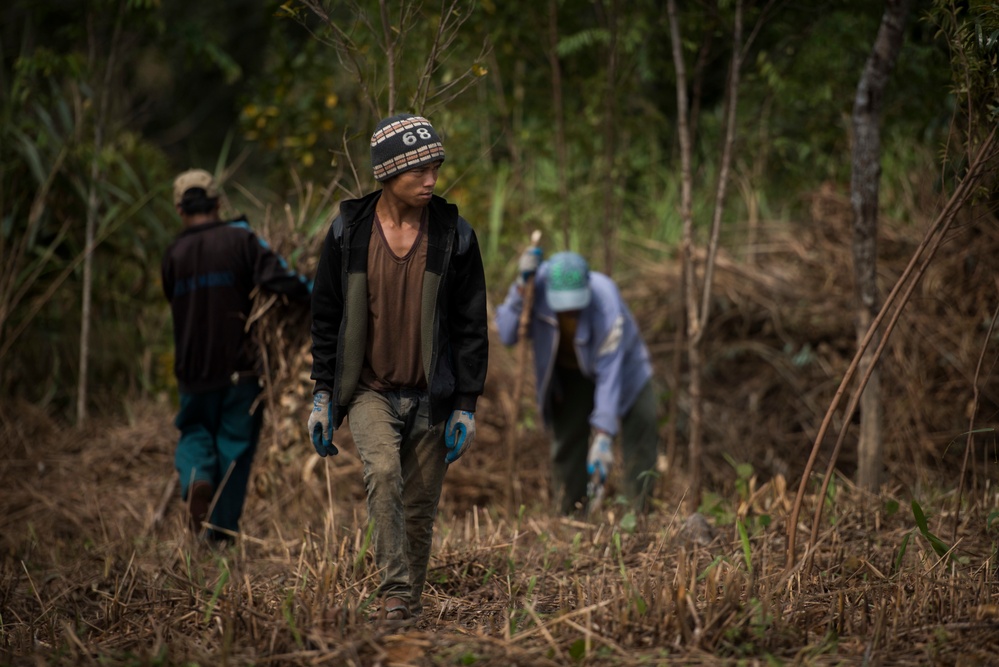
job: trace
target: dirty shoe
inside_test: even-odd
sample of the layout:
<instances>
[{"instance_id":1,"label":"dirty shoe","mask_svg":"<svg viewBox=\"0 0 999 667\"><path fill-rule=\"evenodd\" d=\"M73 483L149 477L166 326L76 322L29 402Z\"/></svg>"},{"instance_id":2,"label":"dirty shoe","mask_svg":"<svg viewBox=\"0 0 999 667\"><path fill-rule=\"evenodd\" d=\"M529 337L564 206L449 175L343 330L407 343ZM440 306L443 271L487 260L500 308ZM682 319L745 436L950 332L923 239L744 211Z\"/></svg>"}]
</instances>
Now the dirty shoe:
<instances>
[{"instance_id":1,"label":"dirty shoe","mask_svg":"<svg viewBox=\"0 0 999 667\"><path fill-rule=\"evenodd\" d=\"M209 482L201 480L196 480L191 487L188 496L188 500L191 530L197 535L201 532L203 523L208 517L208 512L214 496L214 490L212 486Z\"/></svg>"}]
</instances>

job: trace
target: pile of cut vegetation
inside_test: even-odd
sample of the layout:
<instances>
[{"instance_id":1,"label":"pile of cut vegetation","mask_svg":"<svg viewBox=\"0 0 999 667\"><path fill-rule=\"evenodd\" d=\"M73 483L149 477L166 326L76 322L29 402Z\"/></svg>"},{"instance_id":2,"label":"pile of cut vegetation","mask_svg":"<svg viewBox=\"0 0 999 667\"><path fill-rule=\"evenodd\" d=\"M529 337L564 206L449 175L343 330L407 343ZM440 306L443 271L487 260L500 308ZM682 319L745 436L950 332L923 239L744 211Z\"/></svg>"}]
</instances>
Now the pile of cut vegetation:
<instances>
[{"instance_id":1,"label":"pile of cut vegetation","mask_svg":"<svg viewBox=\"0 0 999 667\"><path fill-rule=\"evenodd\" d=\"M753 230L753 245L744 238L730 239L719 253L704 353L705 470L713 487L732 483L738 475L726 456L752 466L764 479L776 474L799 476L827 410L857 349L851 217L847 196L827 187L813 195L811 220ZM998 337L990 328L996 315L996 278L999 272L999 234L993 215L973 210L956 223L901 313L880 361L886 481L912 491L922 483L951 485L963 466L970 482L980 487L994 477L995 416L999 410L999 376L994 371ZM638 263L638 272L623 283L626 297L633 303L642 328L647 333L660 376L671 391L678 392L681 406L676 426L685 444L687 369L674 374L674 352L685 344L676 338L676 325L683 313L679 261ZM929 222L883 220L879 234L878 281L882 299L893 289L922 240ZM848 478L855 472L858 414L854 417L836 467ZM824 467L843 420L844 399L821 450L819 465ZM677 454L682 469L685 452L682 444ZM976 433L967 439L973 414ZM938 210L927 202L920 210Z\"/></svg>"}]
</instances>

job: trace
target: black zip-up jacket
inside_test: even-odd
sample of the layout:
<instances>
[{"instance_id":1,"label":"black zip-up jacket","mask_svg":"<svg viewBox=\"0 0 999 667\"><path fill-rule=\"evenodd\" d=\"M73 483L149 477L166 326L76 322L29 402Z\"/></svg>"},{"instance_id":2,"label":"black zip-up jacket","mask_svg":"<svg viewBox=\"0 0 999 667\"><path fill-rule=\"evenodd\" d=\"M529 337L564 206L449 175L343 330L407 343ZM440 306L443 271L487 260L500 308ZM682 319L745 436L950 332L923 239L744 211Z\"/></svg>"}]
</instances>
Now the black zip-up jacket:
<instances>
[{"instance_id":1,"label":"black zip-up jacket","mask_svg":"<svg viewBox=\"0 0 999 667\"><path fill-rule=\"evenodd\" d=\"M482 260L475 231L458 213L458 208L435 194L429 204L427 265L424 276L421 336L422 358L429 391L431 425L440 423L455 409L474 411L478 396L483 393L488 359L488 341L485 281ZM367 260L375 209L381 190L359 199L343 201L324 242L312 295L313 378L316 382L315 391L331 391L335 427L341 424L359 381L366 348L368 316L367 289Z\"/></svg>"},{"instance_id":2,"label":"black zip-up jacket","mask_svg":"<svg viewBox=\"0 0 999 667\"><path fill-rule=\"evenodd\" d=\"M255 380L258 372L256 351L246 325L252 306L251 294L256 285L267 291L283 294L294 300L307 300L312 289L305 278L288 267L287 263L250 229L245 217L234 220L204 223L183 229L167 249L162 262L162 282L165 296L171 305L175 346L175 371L180 391L187 393L210 391L239 382Z\"/></svg>"}]
</instances>

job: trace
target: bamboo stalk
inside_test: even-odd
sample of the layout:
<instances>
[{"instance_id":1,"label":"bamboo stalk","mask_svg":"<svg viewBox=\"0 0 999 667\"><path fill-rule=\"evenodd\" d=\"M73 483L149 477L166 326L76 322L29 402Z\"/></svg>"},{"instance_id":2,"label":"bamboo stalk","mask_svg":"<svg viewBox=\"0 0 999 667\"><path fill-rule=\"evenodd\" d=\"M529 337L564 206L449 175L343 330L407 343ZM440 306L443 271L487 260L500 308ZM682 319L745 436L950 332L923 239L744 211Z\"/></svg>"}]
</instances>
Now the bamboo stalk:
<instances>
[{"instance_id":1,"label":"bamboo stalk","mask_svg":"<svg viewBox=\"0 0 999 667\"><path fill-rule=\"evenodd\" d=\"M517 356L516 371L508 413L506 436L507 466L507 496L509 508L513 513L516 509L516 456L519 431L519 419L527 354L527 339L534 299L534 275L525 280L523 287L523 300L522 309L518 323ZM531 246L537 246L541 238L541 230L535 230L531 236Z\"/></svg>"}]
</instances>

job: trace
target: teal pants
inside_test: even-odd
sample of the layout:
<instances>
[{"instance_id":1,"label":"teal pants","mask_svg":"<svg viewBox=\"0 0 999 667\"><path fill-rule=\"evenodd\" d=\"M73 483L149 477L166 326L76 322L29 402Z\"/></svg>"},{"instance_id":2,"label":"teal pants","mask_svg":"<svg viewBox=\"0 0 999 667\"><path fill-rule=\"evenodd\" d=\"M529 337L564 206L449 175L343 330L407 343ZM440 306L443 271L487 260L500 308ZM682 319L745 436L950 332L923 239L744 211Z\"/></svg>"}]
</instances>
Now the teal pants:
<instances>
[{"instance_id":1,"label":"teal pants","mask_svg":"<svg viewBox=\"0 0 999 667\"><path fill-rule=\"evenodd\" d=\"M186 501L192 482L200 480L209 482L217 494L209 520L213 526L237 533L243 507L253 459L258 443L262 422L262 407L251 413L251 407L261 389L253 382L201 393L180 393L180 408L175 420L180 436L175 456L175 466L178 471L182 496Z\"/></svg>"},{"instance_id":2,"label":"teal pants","mask_svg":"<svg viewBox=\"0 0 999 667\"><path fill-rule=\"evenodd\" d=\"M553 380L557 385L552 402L553 438L550 449L554 498L560 512L567 515L574 513L580 505L585 508L588 482L587 461L591 431L589 416L593 412L595 384L579 371L557 368ZM625 494L633 506L641 512L646 509L648 499L654 488L654 475L658 451L657 403L654 386L651 380L642 390L635 402L621 419L619 436L620 448L615 454L615 467L621 468Z\"/></svg>"}]
</instances>

